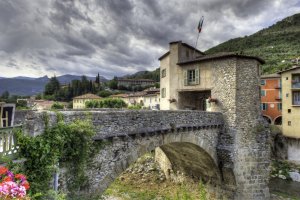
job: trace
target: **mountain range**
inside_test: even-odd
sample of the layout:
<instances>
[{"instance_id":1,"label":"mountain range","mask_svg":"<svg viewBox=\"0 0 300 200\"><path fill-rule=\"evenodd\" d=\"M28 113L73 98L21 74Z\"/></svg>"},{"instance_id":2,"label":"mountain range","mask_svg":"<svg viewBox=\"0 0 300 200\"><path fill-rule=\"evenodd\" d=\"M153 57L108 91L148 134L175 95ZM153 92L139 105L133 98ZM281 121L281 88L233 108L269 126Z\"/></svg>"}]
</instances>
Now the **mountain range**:
<instances>
[{"instance_id":1,"label":"mountain range","mask_svg":"<svg viewBox=\"0 0 300 200\"><path fill-rule=\"evenodd\" d=\"M19 77L10 78L0 77L0 96L4 91L8 91L11 95L19 95L24 96L37 94L43 92L45 86L48 82L50 77L46 76L45 76L37 78L18 76ZM67 75L57 76L57 78L61 84L67 84L71 82L73 80L80 80L81 76L66 74ZM102 82L106 82L107 80L106 78L101 76L100 79ZM88 80L95 80L95 77L87 77Z\"/></svg>"}]
</instances>

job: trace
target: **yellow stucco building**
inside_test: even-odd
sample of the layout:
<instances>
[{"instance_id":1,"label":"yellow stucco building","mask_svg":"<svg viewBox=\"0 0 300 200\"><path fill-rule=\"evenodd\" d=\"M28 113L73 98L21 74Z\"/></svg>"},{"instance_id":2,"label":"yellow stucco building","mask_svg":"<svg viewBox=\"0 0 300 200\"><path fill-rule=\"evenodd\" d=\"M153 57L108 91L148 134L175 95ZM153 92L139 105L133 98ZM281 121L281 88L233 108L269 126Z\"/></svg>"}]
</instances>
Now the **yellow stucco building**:
<instances>
[{"instance_id":1,"label":"yellow stucco building","mask_svg":"<svg viewBox=\"0 0 300 200\"><path fill-rule=\"evenodd\" d=\"M282 124L283 134L288 137L293 138L300 138L300 66L297 66L290 69L286 70L280 72L281 76L282 86L282 120L283 118Z\"/></svg>"},{"instance_id":2,"label":"yellow stucco building","mask_svg":"<svg viewBox=\"0 0 300 200\"><path fill-rule=\"evenodd\" d=\"M102 98L98 96L90 93L89 93L87 94L86 94L79 96L73 98L73 109L82 109L86 108L85 103L88 101L101 99Z\"/></svg>"}]
</instances>

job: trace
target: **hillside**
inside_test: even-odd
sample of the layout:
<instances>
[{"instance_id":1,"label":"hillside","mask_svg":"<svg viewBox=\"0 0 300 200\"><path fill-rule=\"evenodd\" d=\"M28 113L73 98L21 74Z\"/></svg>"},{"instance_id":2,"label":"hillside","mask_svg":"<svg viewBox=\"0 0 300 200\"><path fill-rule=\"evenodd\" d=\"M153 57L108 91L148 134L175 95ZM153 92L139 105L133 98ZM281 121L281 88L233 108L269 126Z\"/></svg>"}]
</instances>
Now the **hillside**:
<instances>
[{"instance_id":1,"label":"hillside","mask_svg":"<svg viewBox=\"0 0 300 200\"><path fill-rule=\"evenodd\" d=\"M134 74L130 75L123 76L122 78L139 79L151 79L157 81L155 82L159 82L160 80L160 69L158 68L153 71L140 71Z\"/></svg>"},{"instance_id":2,"label":"hillside","mask_svg":"<svg viewBox=\"0 0 300 200\"><path fill-rule=\"evenodd\" d=\"M266 63L263 67L263 72L267 74L276 72L285 68L291 67L294 64L290 61L300 56L300 14L295 14L280 21L275 24L252 35L233 39L216 46L206 51L208 54L220 52L236 52L245 54L258 56L264 59Z\"/></svg>"}]
</instances>

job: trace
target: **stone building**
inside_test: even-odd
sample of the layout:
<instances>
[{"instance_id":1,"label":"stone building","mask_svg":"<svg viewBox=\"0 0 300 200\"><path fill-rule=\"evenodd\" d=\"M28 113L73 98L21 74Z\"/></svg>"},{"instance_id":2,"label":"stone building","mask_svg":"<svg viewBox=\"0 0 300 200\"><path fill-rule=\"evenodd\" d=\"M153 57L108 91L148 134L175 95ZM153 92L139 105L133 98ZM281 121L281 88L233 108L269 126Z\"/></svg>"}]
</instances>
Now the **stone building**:
<instances>
[{"instance_id":1,"label":"stone building","mask_svg":"<svg viewBox=\"0 0 300 200\"><path fill-rule=\"evenodd\" d=\"M221 153L218 156L219 159L228 158L232 158L235 162L220 163L221 166L227 166L221 171L225 172L231 166L235 175L236 190L234 199L269 199L268 179L269 169L269 153L267 141L268 135L264 120L262 118L260 107L260 76L261 72L260 65L264 63L262 59L253 56L249 56L233 53L222 53L207 55L180 41L170 43L169 51L159 58L161 76L160 83L161 95L160 106L161 110L180 110L184 109L205 110L209 107L209 111L222 113L224 118L224 130L220 139L219 149ZM225 179L233 175L226 175ZM234 144L231 148L229 144ZM253 180L257 178L261 180Z\"/></svg>"},{"instance_id":2,"label":"stone building","mask_svg":"<svg viewBox=\"0 0 300 200\"><path fill-rule=\"evenodd\" d=\"M218 76L224 76L225 71L220 71L222 68L227 67L227 69L238 70L240 66L250 63L250 67L254 67L259 69L259 64L264 63L260 58L232 53L222 53L210 55L206 55L202 52L194 48L187 44L178 41L176 42L171 42L169 51L159 58L160 62L161 77L160 81L161 97L160 106L161 110L172 110L183 109L202 110L206 110L207 106L206 100L210 97L213 99L218 96L214 91L216 87ZM226 85L222 85L223 89L226 90ZM259 79L259 70L256 75ZM228 79L235 78L233 77L225 77Z\"/></svg>"},{"instance_id":3,"label":"stone building","mask_svg":"<svg viewBox=\"0 0 300 200\"><path fill-rule=\"evenodd\" d=\"M262 113L264 117L269 123L269 124L280 125L282 124L282 104L281 99L282 101L281 88L281 78L279 74L271 74L267 75L262 75L261 78L261 107Z\"/></svg>"}]
</instances>

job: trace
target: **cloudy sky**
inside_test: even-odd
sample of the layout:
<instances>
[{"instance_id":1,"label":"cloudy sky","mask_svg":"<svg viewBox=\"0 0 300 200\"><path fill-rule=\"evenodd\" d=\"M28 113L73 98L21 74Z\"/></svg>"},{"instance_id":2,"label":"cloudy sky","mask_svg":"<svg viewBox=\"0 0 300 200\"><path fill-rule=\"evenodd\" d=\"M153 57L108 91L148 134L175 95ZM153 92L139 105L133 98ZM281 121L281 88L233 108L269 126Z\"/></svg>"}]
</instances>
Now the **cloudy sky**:
<instances>
[{"instance_id":1,"label":"cloudy sky","mask_svg":"<svg viewBox=\"0 0 300 200\"><path fill-rule=\"evenodd\" d=\"M117 75L129 74L142 70L152 70L159 66L158 57L167 51L169 41L180 40L194 45L197 34L197 24L201 15L205 16L203 31L200 36L198 48L204 50L232 38L251 34L263 28L271 25L284 17L300 12L300 0L168 0L26 0L0 0L0 77L28 76L32 77L60 75L64 74L93 75L99 73L108 78Z\"/></svg>"}]
</instances>

